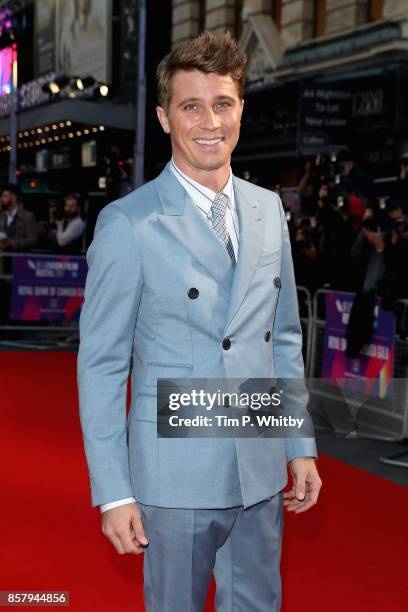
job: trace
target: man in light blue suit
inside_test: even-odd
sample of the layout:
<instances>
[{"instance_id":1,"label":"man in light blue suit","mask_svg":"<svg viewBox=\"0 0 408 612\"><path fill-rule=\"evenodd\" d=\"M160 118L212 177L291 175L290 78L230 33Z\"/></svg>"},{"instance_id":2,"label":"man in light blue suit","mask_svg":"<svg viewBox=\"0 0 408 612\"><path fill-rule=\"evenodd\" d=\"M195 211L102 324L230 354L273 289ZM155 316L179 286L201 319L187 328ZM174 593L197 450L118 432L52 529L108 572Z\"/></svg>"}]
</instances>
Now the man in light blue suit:
<instances>
[{"instance_id":1,"label":"man in light blue suit","mask_svg":"<svg viewBox=\"0 0 408 612\"><path fill-rule=\"evenodd\" d=\"M219 437L169 438L157 437L157 378L303 378L302 339L288 230L279 196L231 175L230 156L238 140L242 112L245 57L229 35L218 38L207 32L165 56L158 68L159 122L172 141L172 159L156 179L105 207L98 216L93 241L86 254L89 267L80 322L80 345L78 357L78 381L81 422L91 485L92 505L102 507L102 529L120 554L144 552L144 595L148 612L185 612L202 610L213 571L216 579L216 605L219 612L279 611L281 602L280 555L284 506L298 514L315 505L321 485L315 462L317 455L314 438ZM132 398L130 412L126 419L126 394L131 361ZM282 494L288 479L288 464L293 480L291 491Z\"/></svg>"}]
</instances>

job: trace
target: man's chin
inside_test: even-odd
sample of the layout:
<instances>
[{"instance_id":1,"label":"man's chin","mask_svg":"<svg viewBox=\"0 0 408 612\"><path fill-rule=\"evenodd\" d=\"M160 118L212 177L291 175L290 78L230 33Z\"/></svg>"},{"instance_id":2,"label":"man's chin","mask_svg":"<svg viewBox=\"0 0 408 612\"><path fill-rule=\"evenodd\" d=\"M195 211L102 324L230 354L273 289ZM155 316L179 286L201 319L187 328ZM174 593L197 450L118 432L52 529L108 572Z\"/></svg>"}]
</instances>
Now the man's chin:
<instances>
[{"instance_id":1,"label":"man's chin","mask_svg":"<svg viewBox=\"0 0 408 612\"><path fill-rule=\"evenodd\" d=\"M208 155L196 160L196 167L201 170L210 172L218 170L230 164L230 158L224 156L222 157L208 154Z\"/></svg>"}]
</instances>

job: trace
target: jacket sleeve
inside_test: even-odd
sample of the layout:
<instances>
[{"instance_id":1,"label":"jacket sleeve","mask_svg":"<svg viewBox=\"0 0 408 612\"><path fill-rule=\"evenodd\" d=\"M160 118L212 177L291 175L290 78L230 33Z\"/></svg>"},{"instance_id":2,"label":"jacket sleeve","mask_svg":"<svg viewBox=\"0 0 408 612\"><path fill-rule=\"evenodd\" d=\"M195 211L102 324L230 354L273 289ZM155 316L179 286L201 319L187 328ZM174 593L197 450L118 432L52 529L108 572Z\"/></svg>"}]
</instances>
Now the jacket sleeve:
<instances>
[{"instance_id":1,"label":"jacket sleeve","mask_svg":"<svg viewBox=\"0 0 408 612\"><path fill-rule=\"evenodd\" d=\"M278 196L279 208L282 226L281 286L279 293L275 317L273 337L273 343L275 374L277 378L281 378L295 399L296 406L291 405L291 415L296 411L296 416L304 417L310 421L307 406L309 394L304 379L304 365L302 351L302 330L300 322L297 294L292 257L289 233L286 219L281 201ZM317 458L317 451L314 437L285 437L287 462L295 458L308 456ZM292 384L287 379L294 379Z\"/></svg>"},{"instance_id":2,"label":"jacket sleeve","mask_svg":"<svg viewBox=\"0 0 408 612\"><path fill-rule=\"evenodd\" d=\"M29 211L25 211L25 214L23 228L24 229L23 234L15 238L10 238L9 243L12 250L18 251L23 252L21 251L28 250L35 246L38 240L38 233L36 220L34 214Z\"/></svg>"},{"instance_id":3,"label":"jacket sleeve","mask_svg":"<svg viewBox=\"0 0 408 612\"><path fill-rule=\"evenodd\" d=\"M141 255L135 230L128 217L115 203L110 203L99 213L92 242L87 251L88 271L79 326L80 334L80 343L77 362L77 378L79 397L80 418L90 479L92 504L94 506L133 496L129 473L126 416L126 394L134 334L142 287L142 266Z\"/></svg>"}]
</instances>

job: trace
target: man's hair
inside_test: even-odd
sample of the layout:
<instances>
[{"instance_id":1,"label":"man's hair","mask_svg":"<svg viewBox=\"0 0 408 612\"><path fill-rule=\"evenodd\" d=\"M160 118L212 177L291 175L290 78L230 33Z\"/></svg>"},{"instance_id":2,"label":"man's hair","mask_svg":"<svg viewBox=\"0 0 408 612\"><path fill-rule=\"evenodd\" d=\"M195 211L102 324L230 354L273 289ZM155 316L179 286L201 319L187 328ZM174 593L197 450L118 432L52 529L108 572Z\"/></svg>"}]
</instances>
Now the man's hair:
<instances>
[{"instance_id":1,"label":"man's hair","mask_svg":"<svg viewBox=\"0 0 408 612\"><path fill-rule=\"evenodd\" d=\"M14 183L8 182L3 185L2 191L10 191L8 192L15 194L17 198L18 197L21 195L21 191L20 187L16 184Z\"/></svg>"},{"instance_id":2,"label":"man's hair","mask_svg":"<svg viewBox=\"0 0 408 612\"><path fill-rule=\"evenodd\" d=\"M64 201L71 199L73 199L77 201L77 204L81 203L80 202L80 197L78 193L68 193L64 195Z\"/></svg>"},{"instance_id":3,"label":"man's hair","mask_svg":"<svg viewBox=\"0 0 408 612\"><path fill-rule=\"evenodd\" d=\"M197 37L182 44L163 58L157 68L157 88L159 105L167 112L169 107L172 93L171 88L171 79L178 70L190 71L197 70L207 74L214 73L221 75L229 75L237 83L239 95L242 99L245 77L245 68L247 60L246 54L239 49L237 41L228 33L219 37L206 30Z\"/></svg>"}]
</instances>

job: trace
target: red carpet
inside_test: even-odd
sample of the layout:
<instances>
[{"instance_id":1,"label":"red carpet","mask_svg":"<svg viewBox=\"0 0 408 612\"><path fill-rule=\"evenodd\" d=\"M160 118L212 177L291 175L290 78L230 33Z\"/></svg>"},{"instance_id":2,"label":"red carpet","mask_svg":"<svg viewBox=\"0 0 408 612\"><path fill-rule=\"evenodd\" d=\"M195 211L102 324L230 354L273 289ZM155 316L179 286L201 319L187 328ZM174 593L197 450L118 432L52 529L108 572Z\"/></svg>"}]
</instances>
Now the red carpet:
<instances>
[{"instance_id":1,"label":"red carpet","mask_svg":"<svg viewBox=\"0 0 408 612\"><path fill-rule=\"evenodd\" d=\"M91 510L88 480L79 425L76 384L76 353L0 352L1 385L0 506L1 541L0 550L0 590L64 590L70 592L70 610L87 612L92 609L100 612L143 611L141 557L119 556L101 532L98 510ZM318 462L323 484L319 505L305 514L293 515L286 512L285 536L282 563L284 595L283 612L401 612L407 610L408 490L326 456L321 456ZM213 609L210 603L213 590L209 594L208 611Z\"/></svg>"}]
</instances>

